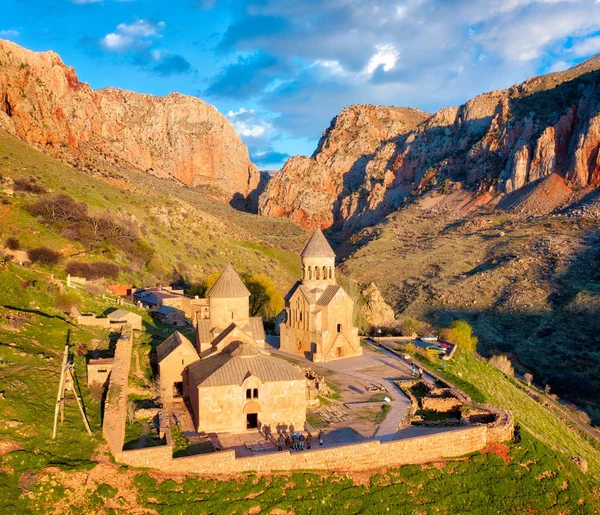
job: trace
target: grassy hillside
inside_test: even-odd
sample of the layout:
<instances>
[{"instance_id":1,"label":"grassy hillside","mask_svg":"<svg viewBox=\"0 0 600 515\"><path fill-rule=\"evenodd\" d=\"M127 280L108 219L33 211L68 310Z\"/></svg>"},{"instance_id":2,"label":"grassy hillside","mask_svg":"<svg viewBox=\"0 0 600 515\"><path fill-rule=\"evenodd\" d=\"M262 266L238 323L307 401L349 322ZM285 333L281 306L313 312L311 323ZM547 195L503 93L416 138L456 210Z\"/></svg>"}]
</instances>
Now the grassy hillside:
<instances>
[{"instance_id":1,"label":"grassy hillside","mask_svg":"<svg viewBox=\"0 0 600 515\"><path fill-rule=\"evenodd\" d=\"M181 277L189 281L198 281L230 262L242 272L265 272L283 289L290 286L300 272L300 262L297 255L308 237L306 232L288 221L269 219L238 211L212 195L210 191L185 187L173 181L155 178L141 173L103 169L92 176L64 165L0 131L0 174L11 179L31 179L48 193L43 195L16 191L14 198L0 193L0 242L11 236L17 237L25 249L43 245L62 252L66 259L74 255L79 260L108 259L122 267L121 279L151 285ZM89 214L97 216L109 215L117 223L132 230L144 245L141 259L110 241L105 241L91 251L70 235L73 228L44 224L24 208L40 198L64 194L87 204Z\"/></svg>"},{"instance_id":2,"label":"grassy hillside","mask_svg":"<svg viewBox=\"0 0 600 515\"><path fill-rule=\"evenodd\" d=\"M460 355L443 371L467 382L488 400L514 410L517 420L528 429L521 444L495 447L458 460L350 476L302 473L220 480L173 477L157 472L135 471L112 463L102 442L98 393L86 389L84 359L78 351L82 348L107 348L111 335L100 329L75 327L56 306L65 298L46 272L4 264L0 274L0 336L0 464L0 513L117 513L150 510L161 514L180 513L380 513L389 507L392 513L484 513L491 504L502 512L593 513L600 500L597 481L598 451L577 434L571 432L553 413L524 394L512 381L468 355ZM85 407L94 433L90 438L85 431L74 399L68 400L56 441L50 439L62 349L68 332ZM141 359L166 334L145 315L147 335L137 340L137 352ZM78 290L70 293L85 311L99 314L111 307L111 303ZM568 457L575 454L587 457L591 469L584 475Z\"/></svg>"},{"instance_id":3,"label":"grassy hillside","mask_svg":"<svg viewBox=\"0 0 600 515\"><path fill-rule=\"evenodd\" d=\"M586 407L596 422L600 424L600 283L600 224L598 220L563 216L549 216L532 219L501 211L477 212L467 215L459 209L433 209L424 200L408 205L376 227L364 230L343 246L346 256L343 268L361 283L375 282L398 315L415 317L431 322L437 327L447 326L454 318L467 319L474 327L479 340L479 352L484 355L499 351L510 355L518 372L532 371L537 385L549 384L554 392ZM453 205L460 204L460 196Z\"/></svg>"}]
</instances>

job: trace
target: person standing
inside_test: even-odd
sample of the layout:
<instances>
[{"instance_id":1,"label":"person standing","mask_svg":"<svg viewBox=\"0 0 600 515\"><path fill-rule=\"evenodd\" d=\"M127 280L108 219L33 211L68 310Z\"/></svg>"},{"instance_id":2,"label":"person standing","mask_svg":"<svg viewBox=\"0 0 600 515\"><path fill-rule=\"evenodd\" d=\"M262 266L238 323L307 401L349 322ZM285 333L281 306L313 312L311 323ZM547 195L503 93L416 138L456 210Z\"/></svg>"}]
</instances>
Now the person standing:
<instances>
[{"instance_id":1,"label":"person standing","mask_svg":"<svg viewBox=\"0 0 600 515\"><path fill-rule=\"evenodd\" d=\"M311 449L312 438L313 438L311 433L309 432L306 438L307 449Z\"/></svg>"},{"instance_id":2,"label":"person standing","mask_svg":"<svg viewBox=\"0 0 600 515\"><path fill-rule=\"evenodd\" d=\"M288 449L288 451L291 447L291 439L289 434L287 434L285 439L286 449Z\"/></svg>"},{"instance_id":3,"label":"person standing","mask_svg":"<svg viewBox=\"0 0 600 515\"><path fill-rule=\"evenodd\" d=\"M324 434L322 430L320 430L318 434L319 445L322 446L323 444L323 440Z\"/></svg>"},{"instance_id":4,"label":"person standing","mask_svg":"<svg viewBox=\"0 0 600 515\"><path fill-rule=\"evenodd\" d=\"M301 434L299 439L300 441L300 450L303 451L305 447L305 438L304 434Z\"/></svg>"},{"instance_id":5,"label":"person standing","mask_svg":"<svg viewBox=\"0 0 600 515\"><path fill-rule=\"evenodd\" d=\"M283 446L285 442L283 435L280 433L277 440L278 450L278 451L282 451L283 450Z\"/></svg>"},{"instance_id":6,"label":"person standing","mask_svg":"<svg viewBox=\"0 0 600 515\"><path fill-rule=\"evenodd\" d=\"M292 450L296 450L297 446L296 436L293 432L291 436L292 444Z\"/></svg>"}]
</instances>

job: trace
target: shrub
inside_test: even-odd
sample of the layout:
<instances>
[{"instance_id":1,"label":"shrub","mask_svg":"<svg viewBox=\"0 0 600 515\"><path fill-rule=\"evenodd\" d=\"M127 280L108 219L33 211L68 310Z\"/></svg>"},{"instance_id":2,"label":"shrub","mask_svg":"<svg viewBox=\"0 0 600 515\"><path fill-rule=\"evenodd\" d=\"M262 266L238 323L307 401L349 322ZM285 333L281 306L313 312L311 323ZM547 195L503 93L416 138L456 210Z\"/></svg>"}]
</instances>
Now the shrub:
<instances>
[{"instance_id":1,"label":"shrub","mask_svg":"<svg viewBox=\"0 0 600 515\"><path fill-rule=\"evenodd\" d=\"M15 237L8 237L6 241L6 245L8 249L13 250L19 250L20 248L20 244L19 240Z\"/></svg>"},{"instance_id":2,"label":"shrub","mask_svg":"<svg viewBox=\"0 0 600 515\"><path fill-rule=\"evenodd\" d=\"M525 373L523 376L524 381L529 385L530 387L533 380L533 375L530 373Z\"/></svg>"},{"instance_id":3,"label":"shrub","mask_svg":"<svg viewBox=\"0 0 600 515\"><path fill-rule=\"evenodd\" d=\"M447 328L440 330L440 336L441 338L455 344L465 350L475 353L478 340L477 337L472 334L472 328L466 320L456 320Z\"/></svg>"},{"instance_id":4,"label":"shrub","mask_svg":"<svg viewBox=\"0 0 600 515\"><path fill-rule=\"evenodd\" d=\"M55 265L60 262L61 256L59 253L45 247L38 247L27 251L28 256L32 263L36 263L46 265Z\"/></svg>"},{"instance_id":5,"label":"shrub","mask_svg":"<svg viewBox=\"0 0 600 515\"><path fill-rule=\"evenodd\" d=\"M89 280L104 278L116 278L120 272L120 268L115 264L108 262L100 262L88 263L76 261L70 261L65 268L67 273L73 276L83 277Z\"/></svg>"},{"instance_id":6,"label":"shrub","mask_svg":"<svg viewBox=\"0 0 600 515\"><path fill-rule=\"evenodd\" d=\"M16 178L13 182L13 187L15 191L21 191L30 193L35 194L43 194L47 191L41 186L35 183L35 179Z\"/></svg>"},{"instance_id":7,"label":"shrub","mask_svg":"<svg viewBox=\"0 0 600 515\"><path fill-rule=\"evenodd\" d=\"M510 377L514 377L514 368L510 360L507 356L503 355L496 355L489 359L489 363L493 366L501 371L505 374Z\"/></svg>"},{"instance_id":8,"label":"shrub","mask_svg":"<svg viewBox=\"0 0 600 515\"><path fill-rule=\"evenodd\" d=\"M56 300L56 308L61 311L68 313L78 304L78 296L73 292L63 294L59 295Z\"/></svg>"},{"instance_id":9,"label":"shrub","mask_svg":"<svg viewBox=\"0 0 600 515\"><path fill-rule=\"evenodd\" d=\"M422 325L420 321L416 319L412 318L405 318L402 322L401 328L401 332L402 336L410 336L421 333L422 329Z\"/></svg>"},{"instance_id":10,"label":"shrub","mask_svg":"<svg viewBox=\"0 0 600 515\"><path fill-rule=\"evenodd\" d=\"M68 195L61 194L59 195L46 196L39 199L34 203L30 204L26 208L32 215L41 217L46 222L80 221L87 218L87 204L76 201Z\"/></svg>"}]
</instances>

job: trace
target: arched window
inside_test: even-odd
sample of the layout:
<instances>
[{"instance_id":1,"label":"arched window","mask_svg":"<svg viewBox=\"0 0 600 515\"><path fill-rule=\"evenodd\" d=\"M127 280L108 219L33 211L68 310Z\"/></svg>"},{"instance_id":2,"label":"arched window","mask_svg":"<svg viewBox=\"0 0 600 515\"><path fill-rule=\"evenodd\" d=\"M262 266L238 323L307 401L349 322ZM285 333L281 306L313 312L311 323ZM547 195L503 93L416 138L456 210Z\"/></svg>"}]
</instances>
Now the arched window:
<instances>
[{"instance_id":1,"label":"arched window","mask_svg":"<svg viewBox=\"0 0 600 515\"><path fill-rule=\"evenodd\" d=\"M312 270L310 266L308 268L308 279L311 280L312 278Z\"/></svg>"},{"instance_id":2,"label":"arched window","mask_svg":"<svg viewBox=\"0 0 600 515\"><path fill-rule=\"evenodd\" d=\"M320 270L318 266L316 267L315 268L315 279L320 279Z\"/></svg>"},{"instance_id":3,"label":"arched window","mask_svg":"<svg viewBox=\"0 0 600 515\"><path fill-rule=\"evenodd\" d=\"M305 279L306 277L306 271L304 266L302 269L302 279Z\"/></svg>"},{"instance_id":4,"label":"arched window","mask_svg":"<svg viewBox=\"0 0 600 515\"><path fill-rule=\"evenodd\" d=\"M327 267L325 266L323 266L323 279L327 279L328 275L327 271Z\"/></svg>"},{"instance_id":5,"label":"arched window","mask_svg":"<svg viewBox=\"0 0 600 515\"><path fill-rule=\"evenodd\" d=\"M329 278L332 279L333 277L333 267L329 267Z\"/></svg>"}]
</instances>

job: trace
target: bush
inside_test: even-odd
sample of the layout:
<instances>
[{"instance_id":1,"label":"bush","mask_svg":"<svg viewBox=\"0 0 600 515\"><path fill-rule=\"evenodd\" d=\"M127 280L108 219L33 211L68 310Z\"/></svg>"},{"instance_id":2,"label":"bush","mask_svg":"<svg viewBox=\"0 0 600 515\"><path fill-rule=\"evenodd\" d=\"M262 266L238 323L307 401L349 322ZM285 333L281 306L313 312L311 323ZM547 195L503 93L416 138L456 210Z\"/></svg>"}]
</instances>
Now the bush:
<instances>
[{"instance_id":1,"label":"bush","mask_svg":"<svg viewBox=\"0 0 600 515\"><path fill-rule=\"evenodd\" d=\"M56 308L61 311L68 313L78 304L78 296L73 291L68 293L62 294L57 297L56 304Z\"/></svg>"},{"instance_id":2,"label":"bush","mask_svg":"<svg viewBox=\"0 0 600 515\"><path fill-rule=\"evenodd\" d=\"M401 328L401 332L402 336L412 336L415 334L420 334L422 330L422 326L421 322L416 319L412 318L405 318L402 322Z\"/></svg>"},{"instance_id":3,"label":"bush","mask_svg":"<svg viewBox=\"0 0 600 515\"><path fill-rule=\"evenodd\" d=\"M40 185L36 184L34 179L17 178L12 182L14 183L13 187L15 191L21 191L36 194L43 194L47 191L42 187Z\"/></svg>"},{"instance_id":4,"label":"bush","mask_svg":"<svg viewBox=\"0 0 600 515\"><path fill-rule=\"evenodd\" d=\"M46 222L59 222L72 221L77 222L87 218L87 204L76 201L68 195L60 194L40 198L34 203L27 206L26 208L32 215L41 217Z\"/></svg>"},{"instance_id":5,"label":"bush","mask_svg":"<svg viewBox=\"0 0 600 515\"><path fill-rule=\"evenodd\" d=\"M65 268L67 273L73 276L83 277L89 280L104 278L111 278L115 279L118 275L121 269L116 265L109 262L100 262L88 263L76 261L70 261Z\"/></svg>"},{"instance_id":6,"label":"bush","mask_svg":"<svg viewBox=\"0 0 600 515\"><path fill-rule=\"evenodd\" d=\"M456 320L447 328L441 330L439 335L443 341L445 340L455 344L466 351L475 352L478 340L477 337L472 334L472 328L466 320Z\"/></svg>"},{"instance_id":7,"label":"bush","mask_svg":"<svg viewBox=\"0 0 600 515\"><path fill-rule=\"evenodd\" d=\"M28 256L30 260L34 263L46 265L55 265L59 263L61 259L61 255L59 253L45 247L38 247L27 251Z\"/></svg>"},{"instance_id":8,"label":"bush","mask_svg":"<svg viewBox=\"0 0 600 515\"><path fill-rule=\"evenodd\" d=\"M514 368L510 360L507 356L503 355L496 355L489 359L489 363L493 366L501 371L505 374L510 377L514 377Z\"/></svg>"},{"instance_id":9,"label":"bush","mask_svg":"<svg viewBox=\"0 0 600 515\"><path fill-rule=\"evenodd\" d=\"M20 248L20 244L19 240L15 237L8 237L6 241L6 247L11 250L19 250Z\"/></svg>"}]
</instances>

